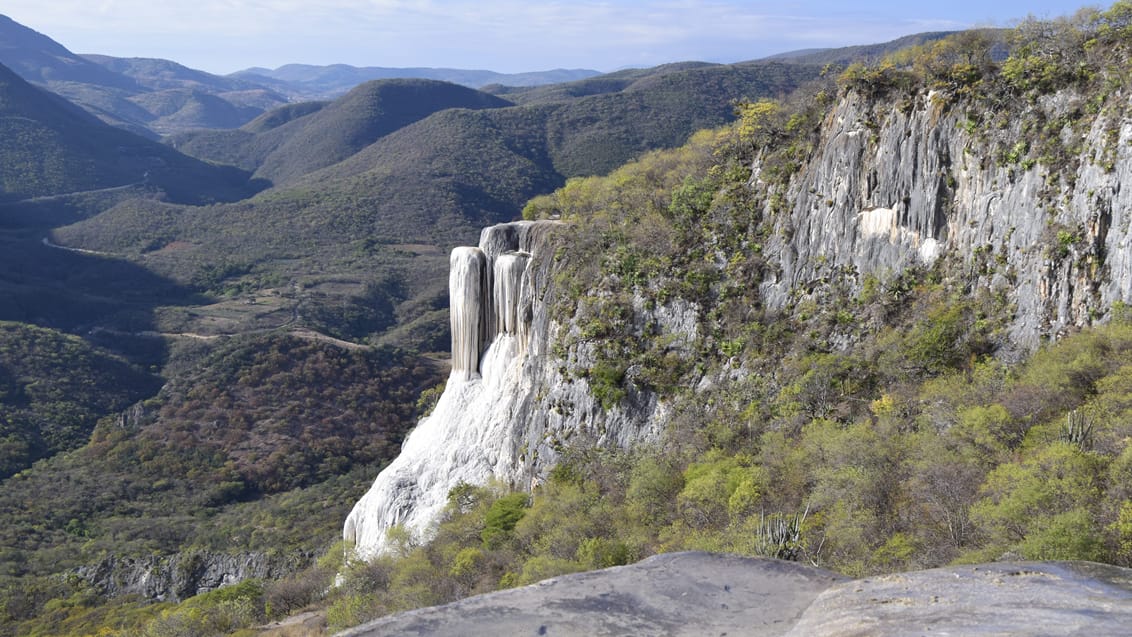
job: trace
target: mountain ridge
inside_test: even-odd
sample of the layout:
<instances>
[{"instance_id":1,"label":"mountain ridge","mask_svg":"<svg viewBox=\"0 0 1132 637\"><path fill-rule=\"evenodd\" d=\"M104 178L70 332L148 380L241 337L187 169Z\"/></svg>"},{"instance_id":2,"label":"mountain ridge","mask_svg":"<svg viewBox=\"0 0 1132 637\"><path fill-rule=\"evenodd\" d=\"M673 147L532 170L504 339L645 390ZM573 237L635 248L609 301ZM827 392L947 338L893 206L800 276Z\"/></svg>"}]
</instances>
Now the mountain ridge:
<instances>
[{"instance_id":1,"label":"mountain ridge","mask_svg":"<svg viewBox=\"0 0 1132 637\"><path fill-rule=\"evenodd\" d=\"M487 70L419 67L396 68L392 67L360 67L344 64L336 64L323 66L294 63L272 69L255 67L235 72L228 76L235 78L250 78L261 83L273 85L290 92L291 97L305 99L324 99L337 97L363 82L382 79L415 78L445 81L478 89L491 84L507 84L525 86L558 83L597 75L601 72L585 69L558 69L513 73L503 73Z\"/></svg>"},{"instance_id":2,"label":"mountain ridge","mask_svg":"<svg viewBox=\"0 0 1132 637\"><path fill-rule=\"evenodd\" d=\"M0 65L0 89L5 143L2 148L5 158L0 164L0 197L12 200L121 186L151 184L162 188L177 201L200 201L204 198L237 199L248 195L247 176L234 169L215 167L181 154L168 147L105 124L78 107L51 92L31 85L5 66Z\"/></svg>"},{"instance_id":3,"label":"mountain ridge","mask_svg":"<svg viewBox=\"0 0 1132 637\"><path fill-rule=\"evenodd\" d=\"M852 66L838 76L814 66L678 64L543 88L472 93L497 108L437 110L369 141L381 116L353 122L361 137L337 143L346 159L322 151L279 187L227 204L183 205L144 188L36 198L12 213L60 215L0 228L1 311L108 348L166 381L166 389L100 421L84 448L46 458L2 482L0 634L88 634L111 624L121 632L211 631L212 621L245 626L308 604L322 604L336 628L399 609L688 548L753 553L813 561L857 575L1008 554L1128 559L1124 544L1132 535L1126 389L1132 334L1120 290L1129 287L1123 243L1127 171L1127 79L1103 58L1124 50L1076 37L1075 21L1057 42L1090 73L1036 65L1023 48L1006 62L947 40L922 44L880 67ZM512 453L521 465L508 494L498 485L453 485L430 545L393 533L389 559L343 562L331 529L401 446L400 438L443 391L418 392L439 379L454 304L444 292L446 248L519 211L569 224L550 249L543 308L516 308L515 317L555 316L554 339L528 344L550 381L513 403L540 416L485 455ZM287 105L228 133L209 132L214 154L256 164L259 152L338 121L329 104ZM260 572L252 562L267 549L303 572L279 581L245 581L175 606L101 597L118 589L181 596ZM11 376L0 369L0 396L21 400ZM642 405L654 407L649 424L635 417ZM150 579L163 589L124 586Z\"/></svg>"}]
</instances>

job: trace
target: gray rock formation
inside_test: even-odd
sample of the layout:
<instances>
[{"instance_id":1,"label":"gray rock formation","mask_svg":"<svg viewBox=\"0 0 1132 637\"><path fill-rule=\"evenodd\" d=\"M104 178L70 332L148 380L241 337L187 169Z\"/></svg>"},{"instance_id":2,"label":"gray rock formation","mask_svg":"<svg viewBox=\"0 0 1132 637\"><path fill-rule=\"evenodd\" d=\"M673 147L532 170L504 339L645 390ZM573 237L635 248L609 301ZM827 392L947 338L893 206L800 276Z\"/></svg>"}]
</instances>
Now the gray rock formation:
<instances>
[{"instance_id":1,"label":"gray rock formation","mask_svg":"<svg viewBox=\"0 0 1132 637\"><path fill-rule=\"evenodd\" d=\"M1124 113L1097 115L1061 129L1062 145L1083 150L1056 166L1046 166L1037 158L1027 158L1021 145L1016 153L999 151L1026 140L1025 128L1039 122L1067 121L1066 114L1082 110L1086 97L1068 90L1041 99L1003 129L985 130L971 125L967 108L933 92L901 100L872 100L850 92L827 117L816 154L791 181L785 199L791 205L783 215L767 209L776 229L766 250L779 272L761 286L770 307L782 307L818 283L844 275L889 277L909 266L947 258L962 268L972 287L1005 293L1017 309L1010 337L1030 349L1042 338L1104 318L1114 301L1128 301L1132 292L1132 189L1122 187L1132 179L1132 123ZM761 166L756 165L752 182L760 188Z\"/></svg>"},{"instance_id":2,"label":"gray rock formation","mask_svg":"<svg viewBox=\"0 0 1132 637\"><path fill-rule=\"evenodd\" d=\"M452 252L450 282L453 365L448 383L432 414L420 422L404 443L401 454L378 477L344 522L343 537L365 559L386 550L387 530L398 524L418 538L427 538L432 524L446 505L449 491L460 483L483 485L495 480L513 489L530 489L556 462L562 445L573 437L586 438L600 445L628 446L658 436L666 414L654 395L632 394L614 409L604 409L591 393L585 379L568 376L565 370L589 367L585 344L569 349L564 358L550 351L562 330L573 329L551 320L550 300L554 296L552 233L561 226L555 222L518 222L485 228L478 247L459 247Z\"/></svg>"},{"instance_id":3,"label":"gray rock formation","mask_svg":"<svg viewBox=\"0 0 1132 637\"><path fill-rule=\"evenodd\" d=\"M952 567L855 580L791 562L691 552L655 556L637 564L551 579L534 585L478 596L443 606L416 610L383 618L342 633L344 637L376 637L398 635L466 636L537 635L576 637L601 635L686 636L892 637L912 635L1074 635L1107 636L1128 635L1132 622L1132 570L1087 562L1007 563Z\"/></svg>"},{"instance_id":4,"label":"gray rock formation","mask_svg":"<svg viewBox=\"0 0 1132 637\"><path fill-rule=\"evenodd\" d=\"M1047 563L996 563L972 566L959 566L875 577L830 587L815 600L788 634L792 637L892 637L908 635L1074 635L1109 636L1128 635L1132 629L1132 569L1087 562L1051 562Z\"/></svg>"},{"instance_id":5,"label":"gray rock formation","mask_svg":"<svg viewBox=\"0 0 1132 637\"><path fill-rule=\"evenodd\" d=\"M969 106L933 92L890 101L849 93L829 112L814 154L784 183L764 183L762 163L754 165L750 187L763 191L771 231L763 250L770 274L760 285L768 310L775 311L836 284L859 289L868 275L885 281L911 266L942 264L945 274L999 298L1013 311L1004 350L1030 351L1044 339L1106 318L1115 302L1132 300L1132 188L1122 187L1132 179L1132 122L1120 108L1085 117L1085 97L1069 90L1034 101L1020 117L990 131L971 125ZM410 435L402 454L377 480L346 521L344 535L364 557L383 551L385 530L400 523L422 538L443 506L449 489L462 481L483 484L493 479L511 488L530 490L557 461L564 448L578 443L626 447L657 439L672 415L659 396L628 381L621 385L627 395L614 406L603 406L586 379L597 358L590 342L581 336L584 316L551 316L556 300L554 222L520 222L484 229L478 248L458 248L453 255L453 376L434 413ZM686 299L647 300L636 295L630 324L695 352L702 311ZM1038 122L1063 122L1059 140L1078 154L1049 167L1017 145ZM713 385L711 364L699 387Z\"/></svg>"},{"instance_id":6,"label":"gray rock formation","mask_svg":"<svg viewBox=\"0 0 1132 637\"><path fill-rule=\"evenodd\" d=\"M187 552L164 557L154 556L146 558L108 557L95 564L77 569L77 575L108 596L138 595L145 599L163 601L177 601L251 578L276 579L298 570L310 560L311 556L294 555L288 556L270 556L264 553L228 554L201 552Z\"/></svg>"},{"instance_id":7,"label":"gray rock formation","mask_svg":"<svg viewBox=\"0 0 1132 637\"><path fill-rule=\"evenodd\" d=\"M417 635L479 637L534 635L587 637L605 635L664 636L740 635L763 636L784 635L821 591L846 579L827 571L778 560L697 553L676 553L656 556L636 564L551 579L531 586L486 594L439 607L420 609L384 618L342 633L344 637L365 637Z\"/></svg>"}]
</instances>

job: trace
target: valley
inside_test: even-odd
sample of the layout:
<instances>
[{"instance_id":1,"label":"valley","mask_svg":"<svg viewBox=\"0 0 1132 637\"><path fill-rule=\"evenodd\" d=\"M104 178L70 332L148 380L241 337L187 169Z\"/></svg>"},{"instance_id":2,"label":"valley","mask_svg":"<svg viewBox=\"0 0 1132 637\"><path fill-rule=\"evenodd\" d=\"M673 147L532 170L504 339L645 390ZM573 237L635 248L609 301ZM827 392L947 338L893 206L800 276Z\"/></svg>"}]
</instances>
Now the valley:
<instances>
[{"instance_id":1,"label":"valley","mask_svg":"<svg viewBox=\"0 0 1132 637\"><path fill-rule=\"evenodd\" d=\"M0 82L0 507L0 635L288 635L266 624L303 611L309 634L346 629L392 613L686 550L797 560L853 578L999 560L1080 560L1132 568L1132 430L1127 426L1132 274L1128 256L1132 131L1131 4L1112 7L1005 29L923 34L875 46L807 52L733 64L690 62L601 74L544 74L538 86L462 85L429 77L365 79L349 69L256 69L220 79L163 61L82 56L0 19ZM450 256L482 261L476 284L449 282ZM62 59L81 77L46 72Z\"/></svg>"}]
</instances>

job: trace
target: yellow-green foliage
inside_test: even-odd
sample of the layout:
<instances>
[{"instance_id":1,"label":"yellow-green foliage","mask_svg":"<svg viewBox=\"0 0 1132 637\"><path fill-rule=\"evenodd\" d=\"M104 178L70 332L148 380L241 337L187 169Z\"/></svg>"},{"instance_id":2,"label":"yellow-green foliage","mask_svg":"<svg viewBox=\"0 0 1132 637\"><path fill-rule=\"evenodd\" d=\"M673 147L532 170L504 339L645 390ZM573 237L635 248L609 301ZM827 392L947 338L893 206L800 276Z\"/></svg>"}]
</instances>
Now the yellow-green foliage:
<instances>
[{"instance_id":1,"label":"yellow-green foliage","mask_svg":"<svg viewBox=\"0 0 1132 637\"><path fill-rule=\"evenodd\" d=\"M1003 297L969 292L961 271L947 261L894 276L836 273L778 316L763 310L756 284L772 274L762 256L772 216L789 208L786 185L807 160L831 99L828 85L812 89L805 103L739 101L736 125L694 136L683 149L651 153L605 177L578 178L527 205L527 218L560 218L571 224L568 246L559 251L556 313L578 324L578 337L598 358L590 370L580 370L607 409L618 405L631 385L661 393L674 413L668 431L654 448L615 452L574 446L547 480L528 495L509 496L494 488L460 488L432 542L380 563L386 585L342 597L335 608L350 608L353 617L447 599L558 574L636 560L658 551L705 549L789 557L858 576L1010 555L1036 559L1090 559L1132 566L1132 333L1127 321L1081 331L1045 347L1024 363L1007 365L993 356L1006 342L1011 309ZM991 30L966 33L893 56L879 66L851 66L840 75L843 86L871 96L889 92L903 109L918 91L937 90L937 99L977 106L994 115L1025 107L1014 97L1068 86L1091 91L1100 76L1121 81L1132 3L1119 1L1113 8L1054 23L1027 22L1002 38ZM684 343L643 322L639 306L658 307L679 299L696 307L697 337ZM1019 164L1050 154L1046 141L1074 121L1037 125L1035 139L1013 139ZM692 391L684 381L702 377L717 381ZM1001 41L1010 45L1008 60L991 55ZM563 342L555 353L567 358L578 342Z\"/></svg>"},{"instance_id":2,"label":"yellow-green foliage","mask_svg":"<svg viewBox=\"0 0 1132 637\"><path fill-rule=\"evenodd\" d=\"M882 391L867 384L847 388L846 398L874 405L857 413L809 419L793 431L797 415L748 424L758 410L731 411L720 401L700 417L739 419L706 423L701 432L721 428L762 430L760 435L684 437L674 430L665 446L631 453L575 452L530 496L468 486L455 491L449 511L433 543L409 549L405 556L367 567L383 572L365 592L340 597L333 616L357 618L423 603L435 603L496 587L526 584L548 576L623 563L659 550L709 549L755 555L776 553L769 534L774 522L794 520L797 535L786 555L857 575L996 557L1009 552L1026 559L1087 559L1129 564L1132 529L1132 432L1120 421L1098 422L1096 430L1112 451L1102 453L1042 435L1037 417L1060 423L1070 409L1102 413L1121 408L1132 333L1121 325L1087 331L1047 348L1012 376L988 360L961 374L950 373ZM1057 410L1024 401L1033 392L1054 392L1063 399ZM1099 369L1087 362L1099 347L1110 354ZM1088 395L1070 382L1066 376L1090 384ZM1094 370L1092 374L1073 376L1080 369ZM872 364L858 359L855 370Z\"/></svg>"},{"instance_id":3,"label":"yellow-green foliage","mask_svg":"<svg viewBox=\"0 0 1132 637\"><path fill-rule=\"evenodd\" d=\"M810 157L833 92L829 84L812 88L804 102L738 101L738 124L697 134L681 149L649 153L604 177L579 177L526 205L526 218L561 218L571 226L555 264L555 313L578 326L575 339L555 344L558 356L584 344L596 359L590 369L578 370L605 408L620 406L632 388L659 393L672 413L670 427L654 447L629 451L599 450L574 441L553 473L530 494L468 485L457 487L430 543L418 544L396 529L393 553L368 563L344 563L341 581L322 602L312 593L327 575L312 573L308 583L241 596L231 593L144 611L124 604L116 617L92 618L84 591L43 583L44 590L3 590L8 623L24 627L22 610L51 597L52 628L94 625L155 631L216 630L311 603L324 603L331 629L346 628L376 616L577 571L626 563L660 551L703 549L792 558L858 576L1008 556L1038 559L1088 559L1132 566L1132 336L1126 307L1113 307L1114 324L1074 333L1016 365L996 360L1012 310L1003 297L969 292L966 267L942 259L932 270L912 269L898 276L833 272L775 316L762 306L757 283L776 275L763 258L777 214L792 207L787 186ZM903 109L916 94L935 89L935 99L971 109L965 134L976 136L990 120L1016 115L1044 91L1066 86L1086 93L1094 110L1111 105L1126 83L1132 2L1053 23L1027 22L1005 37L1010 57L996 61L994 32L972 32L899 54L878 66L851 66L841 74L842 86L869 95L890 94ZM1050 146L1073 121L1037 122L988 157L1028 161L1057 156ZM640 311L676 303L692 308L696 337L665 333ZM1051 256L1076 242L1072 229L1050 229ZM71 515L56 531L82 533L83 520ZM22 556L8 551L3 563L22 568ZM50 634L42 624L25 634Z\"/></svg>"},{"instance_id":4,"label":"yellow-green foliage","mask_svg":"<svg viewBox=\"0 0 1132 637\"><path fill-rule=\"evenodd\" d=\"M196 596L175 607L162 611L160 615L145 626L141 633L145 637L207 637L231 634L239 629L256 624L265 618L264 605L264 584L258 580L246 580L240 583Z\"/></svg>"}]
</instances>

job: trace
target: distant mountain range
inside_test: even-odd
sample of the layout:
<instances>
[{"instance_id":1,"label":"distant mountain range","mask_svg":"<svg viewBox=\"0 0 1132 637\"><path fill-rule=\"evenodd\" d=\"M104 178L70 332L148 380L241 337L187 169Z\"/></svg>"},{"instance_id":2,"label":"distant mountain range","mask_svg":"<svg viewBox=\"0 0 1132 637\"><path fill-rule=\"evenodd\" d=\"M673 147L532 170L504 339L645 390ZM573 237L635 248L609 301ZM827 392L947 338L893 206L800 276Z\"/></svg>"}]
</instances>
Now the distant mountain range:
<instances>
[{"instance_id":1,"label":"distant mountain range","mask_svg":"<svg viewBox=\"0 0 1132 637\"><path fill-rule=\"evenodd\" d=\"M196 70L168 60L144 58L119 58L96 54L78 55L50 38L0 14L0 61L29 82L45 87L79 105L103 121L154 139L195 129L237 129L265 113L288 103L334 100L361 84L373 80L412 78L436 80L484 90L512 101L544 100L550 97L584 97L583 91L609 92L622 89L645 75L658 75L657 69L686 70L694 67L723 66L692 62L647 69L630 69L605 75L591 69L561 69L509 74L486 70L417 67L403 68L369 66L288 64L275 69L253 67L223 77ZM916 34L887 43L834 49L814 49L784 53L760 60L797 64L844 64L856 60L875 60L894 50L944 37L946 32ZM531 87L552 87L545 91L530 91Z\"/></svg>"},{"instance_id":2,"label":"distant mountain range","mask_svg":"<svg viewBox=\"0 0 1132 637\"><path fill-rule=\"evenodd\" d=\"M414 78L438 80L475 88L481 88L493 85L525 87L570 82L600 75L599 71L584 69L564 69L508 74L485 70L472 70L420 67L414 68L358 67L342 64L324 66L289 64L273 70L255 67L233 73L230 77L243 79L270 87L293 98L302 99L330 99L340 96L363 82L381 79Z\"/></svg>"},{"instance_id":3,"label":"distant mountain range","mask_svg":"<svg viewBox=\"0 0 1132 637\"><path fill-rule=\"evenodd\" d=\"M940 40L955 32L952 31L942 31L938 32L926 32L906 36L884 43L851 46L838 48L817 48L792 51L773 55L762 59L762 61L774 61L791 63L847 65L854 62L868 63L877 62L886 56L902 49Z\"/></svg>"},{"instance_id":4,"label":"distant mountain range","mask_svg":"<svg viewBox=\"0 0 1132 637\"><path fill-rule=\"evenodd\" d=\"M592 70L558 70L512 74L475 70L412 68L353 67L346 65L317 66L293 64L274 70L253 68L227 76L214 75L162 59L130 58L76 54L49 37L0 15L0 62L28 81L45 87L69 99L107 123L153 138L194 129L229 129L239 127L267 111L290 102L331 99L342 96L357 85L375 79L406 78L436 79L475 88L489 85L528 86L570 81L598 75Z\"/></svg>"}]
</instances>

